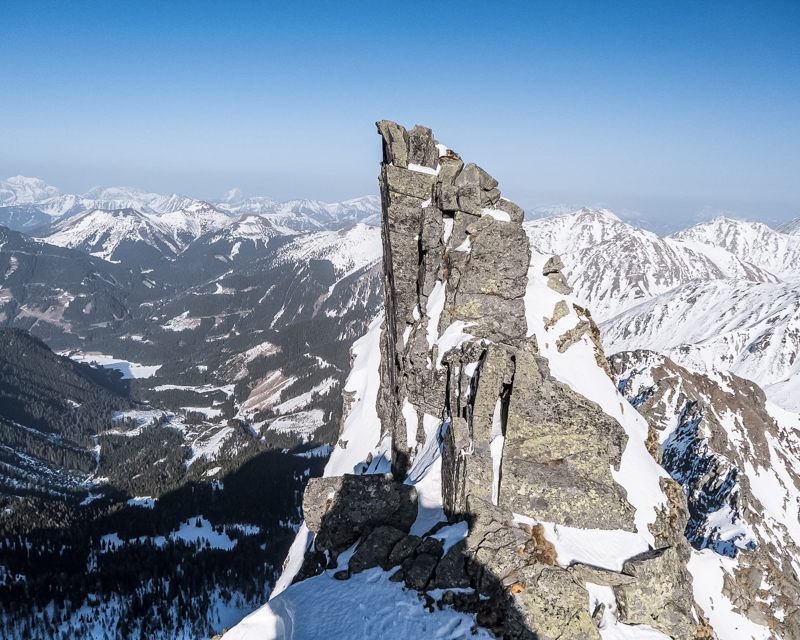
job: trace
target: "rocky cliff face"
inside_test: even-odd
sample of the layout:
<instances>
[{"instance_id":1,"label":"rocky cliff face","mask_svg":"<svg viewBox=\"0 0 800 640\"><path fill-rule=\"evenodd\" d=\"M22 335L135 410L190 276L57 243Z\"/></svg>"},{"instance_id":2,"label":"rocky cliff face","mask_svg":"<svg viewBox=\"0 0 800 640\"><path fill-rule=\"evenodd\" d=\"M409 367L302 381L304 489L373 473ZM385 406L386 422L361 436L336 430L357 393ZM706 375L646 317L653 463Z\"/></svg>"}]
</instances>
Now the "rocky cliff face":
<instances>
[{"instance_id":1,"label":"rocky cliff face","mask_svg":"<svg viewBox=\"0 0 800 640\"><path fill-rule=\"evenodd\" d=\"M693 638L703 626L693 609L692 578L684 566L691 551L682 534L688 517L685 500L647 450L648 425L624 403L612 382L592 316L572 298L560 259L531 252L521 209L501 196L496 179L437 142L430 130L417 126L410 130L385 120L377 125L382 139L381 191L385 315L354 348L354 369L345 392L349 411L324 478L310 480L304 502L306 529L299 535L272 608L311 581L339 580L353 588L369 571L387 571L388 581L420 593L426 604L460 612L497 636L512 638Z\"/></svg>"},{"instance_id":2,"label":"rocky cliff face","mask_svg":"<svg viewBox=\"0 0 800 640\"><path fill-rule=\"evenodd\" d=\"M619 353L610 358L611 368L622 392L648 421L657 435L657 454L672 477L680 484L688 497L689 516L685 536L698 552L688 568L697 575L705 574L694 594L705 607L715 628L721 631L727 626L723 607L711 607L713 599L728 598L734 610L755 626L755 637L800 638L800 552L795 541L799 533L796 493L800 487L797 417L767 402L763 391L754 383L731 374L708 375L679 366L664 355L644 350ZM718 578L710 589L708 577L716 573Z\"/></svg>"}]
</instances>

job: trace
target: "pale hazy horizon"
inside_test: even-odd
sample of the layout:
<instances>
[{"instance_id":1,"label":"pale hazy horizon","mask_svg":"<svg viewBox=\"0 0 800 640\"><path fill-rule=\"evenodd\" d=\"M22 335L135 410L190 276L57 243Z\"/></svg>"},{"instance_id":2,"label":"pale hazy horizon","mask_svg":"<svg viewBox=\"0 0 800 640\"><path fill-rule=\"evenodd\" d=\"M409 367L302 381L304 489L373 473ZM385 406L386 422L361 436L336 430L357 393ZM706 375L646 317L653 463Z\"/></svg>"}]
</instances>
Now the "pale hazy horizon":
<instances>
[{"instance_id":1,"label":"pale hazy horizon","mask_svg":"<svg viewBox=\"0 0 800 640\"><path fill-rule=\"evenodd\" d=\"M383 119L431 127L438 139L498 178L503 193L527 210L549 205L604 206L622 217L659 227L716 213L774 223L800 216L800 42L800 4L778 1L766 7L744 2L673 3L661 6L633 2L603 3L436 3L348 3L344 6L313 2L276 6L251 2L163 3L147 1L126 5L92 2L31 4L13 0L2 7L7 29L0 43L0 83L6 90L0 104L4 140L0 147L0 176L39 177L65 193L82 193L99 184L214 199L233 187L282 201L301 197L333 202L376 193L380 146L373 122Z\"/></svg>"}]
</instances>

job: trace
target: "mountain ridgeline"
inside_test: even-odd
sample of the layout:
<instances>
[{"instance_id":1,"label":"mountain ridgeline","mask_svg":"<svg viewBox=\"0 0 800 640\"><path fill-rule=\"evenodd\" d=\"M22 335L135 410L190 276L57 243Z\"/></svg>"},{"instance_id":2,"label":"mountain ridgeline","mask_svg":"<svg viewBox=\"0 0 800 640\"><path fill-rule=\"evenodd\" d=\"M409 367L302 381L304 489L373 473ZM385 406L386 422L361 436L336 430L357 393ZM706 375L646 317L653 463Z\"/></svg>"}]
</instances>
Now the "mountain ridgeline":
<instances>
[{"instance_id":1,"label":"mountain ridgeline","mask_svg":"<svg viewBox=\"0 0 800 640\"><path fill-rule=\"evenodd\" d=\"M0 226L0 436L0 550L0 634L4 637L131 637L206 638L232 625L265 600L300 521L300 504L307 477L320 474L329 443L336 441L342 408L338 394L350 362L349 347L381 304L378 229L361 224L341 229L349 214L344 206L310 233L299 233L257 214L227 215L209 204L157 215L153 200L149 210L121 209L74 215L68 224L95 234L60 247ZM154 607L157 618L142 615ZM296 221L306 214L287 213Z\"/></svg>"},{"instance_id":2,"label":"mountain ridgeline","mask_svg":"<svg viewBox=\"0 0 800 640\"><path fill-rule=\"evenodd\" d=\"M646 639L800 638L799 476L800 239L795 223L780 227L720 218L663 238L625 223L608 211L585 209L528 221L490 174L436 141L429 129L379 122L383 152L379 195L333 204L244 197L237 189L212 202L127 189L95 189L82 196L64 195L40 180L17 177L0 183L0 228L0 636L12 638L209 639L272 598L225 637L384 637Z\"/></svg>"},{"instance_id":3,"label":"mountain ridgeline","mask_svg":"<svg viewBox=\"0 0 800 640\"><path fill-rule=\"evenodd\" d=\"M381 177L384 308L353 348L352 370L344 389L345 421L322 478L310 479L303 502L304 520L269 603L228 632L232 640L250 638L416 636L588 639L800 638L798 520L800 418L777 405L755 383L710 365L705 371L680 366L663 355L642 350L605 356L614 345L601 331L619 318L649 310L660 296L702 279L725 286L735 279L758 286L781 286L791 269L777 274L731 243L722 251L679 238L661 239L626 226L609 213L588 211L523 224L522 210L501 196L496 179L437 142L429 129L378 122L383 148ZM618 270L599 283L604 267L588 272L581 258L611 261L634 243L644 246L638 277ZM558 242L588 245L555 257L551 245ZM601 301L600 327L586 300ZM599 242L590 235L605 227L613 230ZM639 285L631 298L626 276ZM789 322L797 308L784 308Z\"/></svg>"}]
</instances>

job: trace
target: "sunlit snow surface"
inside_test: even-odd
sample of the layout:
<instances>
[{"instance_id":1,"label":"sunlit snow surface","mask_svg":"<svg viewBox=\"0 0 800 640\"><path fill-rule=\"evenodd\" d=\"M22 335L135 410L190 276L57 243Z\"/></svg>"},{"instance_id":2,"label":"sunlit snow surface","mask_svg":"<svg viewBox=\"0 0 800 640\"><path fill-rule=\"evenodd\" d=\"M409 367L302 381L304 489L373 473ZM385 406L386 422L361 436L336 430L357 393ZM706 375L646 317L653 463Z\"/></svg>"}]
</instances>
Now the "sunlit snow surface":
<instances>
[{"instance_id":1,"label":"sunlit snow surface","mask_svg":"<svg viewBox=\"0 0 800 640\"><path fill-rule=\"evenodd\" d=\"M378 373L380 365L380 338L383 310L371 322L367 334L354 343L352 350L355 357L353 367L345 385L344 392L355 392L349 413L346 418L340 440L348 443L346 447L336 446L325 469L325 477L331 477L354 473L358 467L379 445L381 427L376 408L377 397L380 386L380 377Z\"/></svg>"},{"instance_id":2,"label":"sunlit snow surface","mask_svg":"<svg viewBox=\"0 0 800 640\"><path fill-rule=\"evenodd\" d=\"M144 378L151 378L161 367L161 365L144 365L102 354L88 354L79 352L75 353L64 352L60 355L65 355L78 362L87 363L94 363L104 367L119 370L123 375L123 379Z\"/></svg>"},{"instance_id":3,"label":"sunlit snow surface","mask_svg":"<svg viewBox=\"0 0 800 640\"><path fill-rule=\"evenodd\" d=\"M707 549L702 551L694 551L687 567L693 578L693 589L696 602L700 605L717 635L722 640L767 640L773 637L768 627L755 624L743 615L734 613L732 602L722 594L725 573L731 573L738 562Z\"/></svg>"},{"instance_id":4,"label":"sunlit snow surface","mask_svg":"<svg viewBox=\"0 0 800 640\"><path fill-rule=\"evenodd\" d=\"M417 592L404 588L402 584L389 582L390 573L374 569L353 576L345 582L333 579L333 570L295 584L275 597L266 605L246 618L226 634L226 640L306 640L316 639L337 640L352 640L357 638L410 639L426 638L448 640L494 637L486 630L476 626L473 616L457 612L448 607L433 613L424 608L424 603Z\"/></svg>"}]
</instances>

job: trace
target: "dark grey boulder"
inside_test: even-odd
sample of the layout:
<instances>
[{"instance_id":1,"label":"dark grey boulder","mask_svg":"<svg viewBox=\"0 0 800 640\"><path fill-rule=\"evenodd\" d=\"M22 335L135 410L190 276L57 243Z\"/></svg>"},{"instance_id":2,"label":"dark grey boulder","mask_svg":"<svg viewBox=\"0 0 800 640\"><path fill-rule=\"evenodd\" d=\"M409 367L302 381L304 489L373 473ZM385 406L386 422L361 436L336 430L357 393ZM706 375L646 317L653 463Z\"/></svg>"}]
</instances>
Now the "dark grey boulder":
<instances>
[{"instance_id":1,"label":"dark grey boulder","mask_svg":"<svg viewBox=\"0 0 800 640\"><path fill-rule=\"evenodd\" d=\"M398 541L392 549L388 558L388 562L390 566L394 566L402 564L404 560L414 555L415 551L419 545L422 539L418 536L412 535L407 535Z\"/></svg>"},{"instance_id":2,"label":"dark grey boulder","mask_svg":"<svg viewBox=\"0 0 800 640\"><path fill-rule=\"evenodd\" d=\"M414 487L396 482L388 475L349 475L329 478L312 478L307 485L303 503L303 510L306 526L317 534L314 547L319 551L329 550L339 552L351 546L362 535L381 525L388 525L406 533L417 517L416 492Z\"/></svg>"},{"instance_id":3,"label":"dark grey boulder","mask_svg":"<svg viewBox=\"0 0 800 640\"><path fill-rule=\"evenodd\" d=\"M417 556L410 568L405 570L405 582L407 587L419 591L425 591L435 571L438 561L437 557L424 553Z\"/></svg>"},{"instance_id":4,"label":"dark grey boulder","mask_svg":"<svg viewBox=\"0 0 800 640\"><path fill-rule=\"evenodd\" d=\"M366 538L361 541L349 563L350 573L358 573L379 566L386 570L392 565L388 562L390 554L395 545L406 535L403 531L390 526L379 526L370 533Z\"/></svg>"},{"instance_id":5,"label":"dark grey boulder","mask_svg":"<svg viewBox=\"0 0 800 640\"><path fill-rule=\"evenodd\" d=\"M466 547L466 541L460 541L451 547L444 555L437 565L434 584L434 588L439 589L462 588L468 588L471 584L465 568L466 559L465 555Z\"/></svg>"}]
</instances>

